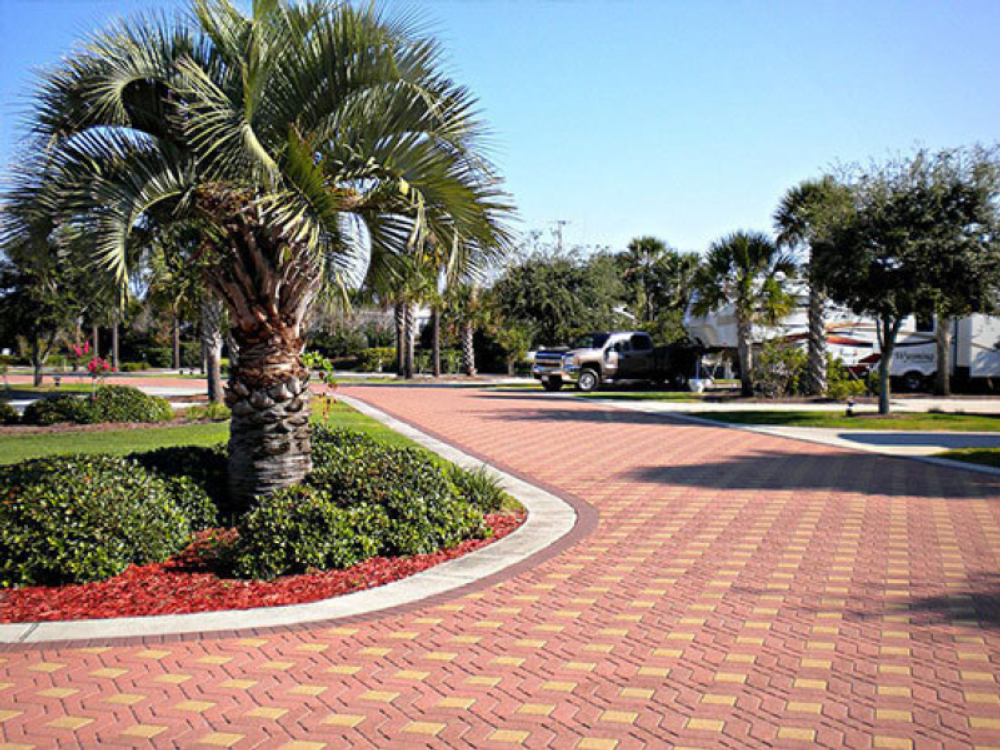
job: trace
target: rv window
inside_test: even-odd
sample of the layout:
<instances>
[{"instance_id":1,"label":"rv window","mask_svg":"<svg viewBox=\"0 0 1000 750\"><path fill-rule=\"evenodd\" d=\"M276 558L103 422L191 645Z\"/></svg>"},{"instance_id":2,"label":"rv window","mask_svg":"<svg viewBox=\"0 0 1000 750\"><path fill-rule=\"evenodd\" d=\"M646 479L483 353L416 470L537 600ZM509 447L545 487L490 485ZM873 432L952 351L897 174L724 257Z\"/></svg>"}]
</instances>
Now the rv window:
<instances>
[{"instance_id":1,"label":"rv window","mask_svg":"<svg viewBox=\"0 0 1000 750\"><path fill-rule=\"evenodd\" d=\"M920 333L930 333L934 332L934 320L932 317L924 316L917 316L916 323L916 331Z\"/></svg>"}]
</instances>

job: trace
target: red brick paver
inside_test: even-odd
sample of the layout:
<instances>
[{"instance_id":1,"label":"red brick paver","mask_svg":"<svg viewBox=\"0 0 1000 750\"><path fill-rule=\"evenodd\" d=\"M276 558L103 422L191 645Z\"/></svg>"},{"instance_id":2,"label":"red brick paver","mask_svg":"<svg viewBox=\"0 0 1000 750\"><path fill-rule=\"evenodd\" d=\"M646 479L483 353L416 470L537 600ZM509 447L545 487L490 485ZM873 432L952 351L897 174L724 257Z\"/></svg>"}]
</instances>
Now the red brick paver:
<instances>
[{"instance_id":1,"label":"red brick paver","mask_svg":"<svg viewBox=\"0 0 1000 750\"><path fill-rule=\"evenodd\" d=\"M682 423L535 395L438 388L356 387L347 390L409 421L596 507L601 521L592 534L536 567L457 599L361 622L158 642L7 648L0 656L0 737L16 746L396 747L435 746L598 748L676 745L699 747L879 747L1000 746L1000 484L995 477L736 431Z\"/></svg>"}]
</instances>

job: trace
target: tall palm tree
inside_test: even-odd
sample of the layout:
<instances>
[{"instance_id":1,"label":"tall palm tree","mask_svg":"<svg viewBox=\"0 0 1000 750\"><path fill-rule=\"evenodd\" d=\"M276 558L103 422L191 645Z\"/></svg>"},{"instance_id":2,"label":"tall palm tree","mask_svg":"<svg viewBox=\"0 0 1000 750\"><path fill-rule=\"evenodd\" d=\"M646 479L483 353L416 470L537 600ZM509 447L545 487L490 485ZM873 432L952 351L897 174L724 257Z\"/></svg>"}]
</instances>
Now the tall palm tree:
<instances>
[{"instance_id":1,"label":"tall palm tree","mask_svg":"<svg viewBox=\"0 0 1000 750\"><path fill-rule=\"evenodd\" d=\"M657 266L668 250L666 243L656 237L644 236L632 239L625 250L620 256L626 281L630 282L635 292L637 318L644 323L652 322L655 318L654 286Z\"/></svg>"},{"instance_id":2,"label":"tall palm tree","mask_svg":"<svg viewBox=\"0 0 1000 750\"><path fill-rule=\"evenodd\" d=\"M847 198L846 188L829 175L817 180L807 180L789 189L782 198L774 216L778 246L804 254L807 281L809 286L806 391L812 395L823 395L827 388L827 368L825 315L826 295L813 270L812 257L812 243L831 218L839 205Z\"/></svg>"},{"instance_id":3,"label":"tall palm tree","mask_svg":"<svg viewBox=\"0 0 1000 750\"><path fill-rule=\"evenodd\" d=\"M34 117L37 158L23 167L6 201L56 219L90 238L99 260L124 283L132 231L145 223L196 218L205 226L200 254L206 260L205 285L224 302L240 357L230 373L226 399L233 412L230 443L230 492L243 501L295 483L311 469L307 371L301 363L305 317L316 296L335 285L360 254L405 252L414 234L433 233L448 248L474 247L486 254L503 251L510 241L502 222L511 208L491 165L480 152L482 125L475 115L473 97L439 70L440 48L406 22L384 18L376 9L323 0L255 0L246 16L227 0L193 0L190 16L174 20L148 16L116 24L43 76ZM33 231L31 221L5 225L7 235Z\"/></svg>"},{"instance_id":4,"label":"tall palm tree","mask_svg":"<svg viewBox=\"0 0 1000 750\"><path fill-rule=\"evenodd\" d=\"M728 305L733 306L737 327L737 341L742 391L744 396L753 396L753 371L752 331L754 325L773 325L790 311L793 299L785 287L785 280L796 270L791 256L780 251L773 241L764 233L740 231L729 235L712 244L695 281L695 300L692 308L696 315L706 315Z\"/></svg>"}]
</instances>

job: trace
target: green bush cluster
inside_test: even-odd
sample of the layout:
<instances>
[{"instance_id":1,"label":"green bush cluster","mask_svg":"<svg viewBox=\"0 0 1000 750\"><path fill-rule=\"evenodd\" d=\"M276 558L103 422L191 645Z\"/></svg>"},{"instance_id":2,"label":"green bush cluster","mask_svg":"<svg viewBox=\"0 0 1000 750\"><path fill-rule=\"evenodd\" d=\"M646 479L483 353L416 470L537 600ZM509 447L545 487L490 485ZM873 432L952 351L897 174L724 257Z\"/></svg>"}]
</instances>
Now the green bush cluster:
<instances>
[{"instance_id":1,"label":"green bush cluster","mask_svg":"<svg viewBox=\"0 0 1000 750\"><path fill-rule=\"evenodd\" d=\"M124 457L80 455L40 459L0 469L0 586L15 586L95 581L119 574L129 565L161 561L178 552L188 542L191 532L224 524L238 526L238 538L220 551L219 561L228 572L241 577L266 579L289 573L347 567L371 557L425 554L491 533L482 512L498 509L506 496L486 471L469 471L437 463L428 452L390 445L361 432L318 427L314 434L314 470L304 483L261 499L248 513L229 504L227 489L227 452L225 446L165 448Z\"/></svg>"},{"instance_id":2,"label":"green bush cluster","mask_svg":"<svg viewBox=\"0 0 1000 750\"><path fill-rule=\"evenodd\" d=\"M221 422L230 420L232 415L230 409L221 403L210 403L204 406L198 405L189 407L184 413L184 417L189 421L204 421Z\"/></svg>"},{"instance_id":3,"label":"green bush cluster","mask_svg":"<svg viewBox=\"0 0 1000 750\"><path fill-rule=\"evenodd\" d=\"M17 424L20 420L20 416L15 408L11 404L4 400L0 400L0 424L7 425Z\"/></svg>"},{"instance_id":4,"label":"green bush cluster","mask_svg":"<svg viewBox=\"0 0 1000 750\"><path fill-rule=\"evenodd\" d=\"M396 351L394 347L377 347L362 350L358 358L359 360L358 369L364 372L380 372L390 370L394 367L396 355Z\"/></svg>"},{"instance_id":5,"label":"green bush cluster","mask_svg":"<svg viewBox=\"0 0 1000 750\"><path fill-rule=\"evenodd\" d=\"M4 586L49 585L100 580L121 573L128 565L163 561L180 550L189 538L192 525L184 510L193 506L196 491L192 484L167 482L127 458L96 455L77 455L33 460L0 469L0 583Z\"/></svg>"},{"instance_id":6,"label":"green bush cluster","mask_svg":"<svg viewBox=\"0 0 1000 750\"><path fill-rule=\"evenodd\" d=\"M832 399L841 400L865 395L868 389L867 379L855 377L840 360L828 354L827 371L827 396Z\"/></svg>"},{"instance_id":7,"label":"green bush cluster","mask_svg":"<svg viewBox=\"0 0 1000 750\"><path fill-rule=\"evenodd\" d=\"M313 435L314 470L303 486L286 490L264 499L244 517L239 526L239 541L230 552L233 571L239 576L265 578L307 570L346 567L373 555L391 556L429 553L490 532L479 508L460 494L442 469L428 455L416 449L391 446L358 432L318 428Z\"/></svg>"},{"instance_id":8,"label":"green bush cluster","mask_svg":"<svg viewBox=\"0 0 1000 750\"><path fill-rule=\"evenodd\" d=\"M26 407L22 420L25 424L38 425L49 425L66 422L81 424L92 424L108 422L137 422L152 423L170 420L173 416L172 408L165 399L149 395L132 386L106 385L96 389L93 398L69 393L56 394L33 402Z\"/></svg>"}]
</instances>

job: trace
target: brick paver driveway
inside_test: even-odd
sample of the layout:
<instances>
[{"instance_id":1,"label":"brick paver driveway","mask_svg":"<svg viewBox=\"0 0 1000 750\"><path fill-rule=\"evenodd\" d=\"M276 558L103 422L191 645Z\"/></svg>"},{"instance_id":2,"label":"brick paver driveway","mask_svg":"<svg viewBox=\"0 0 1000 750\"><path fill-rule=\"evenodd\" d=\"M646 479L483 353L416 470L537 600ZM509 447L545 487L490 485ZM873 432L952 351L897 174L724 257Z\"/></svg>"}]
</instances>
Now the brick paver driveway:
<instances>
[{"instance_id":1,"label":"brick paver driveway","mask_svg":"<svg viewBox=\"0 0 1000 750\"><path fill-rule=\"evenodd\" d=\"M685 424L539 395L442 388L355 387L350 392L439 435L597 508L600 524L588 535L532 569L460 598L362 622L228 636L112 645L9 648L0 656L0 724L7 742L21 744L279 747L408 747L427 742L440 746L625 747L674 744L701 747L795 746L860 747L1000 746L1000 485L994 477L718 428Z\"/></svg>"}]
</instances>

